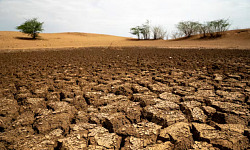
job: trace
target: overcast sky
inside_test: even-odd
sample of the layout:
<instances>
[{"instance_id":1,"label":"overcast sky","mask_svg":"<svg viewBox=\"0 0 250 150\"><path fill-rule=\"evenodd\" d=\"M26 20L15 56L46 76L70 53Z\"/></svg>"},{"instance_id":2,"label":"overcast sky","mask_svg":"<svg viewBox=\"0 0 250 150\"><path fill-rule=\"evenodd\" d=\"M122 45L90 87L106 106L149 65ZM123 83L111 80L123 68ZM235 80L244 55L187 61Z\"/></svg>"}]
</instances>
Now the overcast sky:
<instances>
[{"instance_id":1,"label":"overcast sky","mask_svg":"<svg viewBox=\"0 0 250 150\"><path fill-rule=\"evenodd\" d=\"M15 27L28 19L35 17L40 21L44 22L44 28L46 33L57 32L76 32L97 33L114 35L132 37L128 30L132 27L143 24L148 18L152 25L161 25L168 30L169 33L175 29L175 25L180 21L198 21L202 22L224 18L229 19L232 24L231 29L242 28L250 28L250 0L0 0L0 31L16 31Z\"/></svg>"}]
</instances>

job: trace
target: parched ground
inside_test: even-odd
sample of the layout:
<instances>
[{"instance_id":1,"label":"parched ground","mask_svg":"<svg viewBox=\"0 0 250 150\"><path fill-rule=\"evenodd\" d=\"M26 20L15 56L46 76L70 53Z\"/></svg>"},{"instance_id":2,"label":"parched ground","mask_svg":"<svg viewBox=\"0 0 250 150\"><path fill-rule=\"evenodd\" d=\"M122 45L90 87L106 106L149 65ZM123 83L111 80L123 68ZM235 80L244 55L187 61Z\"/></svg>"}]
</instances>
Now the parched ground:
<instances>
[{"instance_id":1,"label":"parched ground","mask_svg":"<svg viewBox=\"0 0 250 150\"><path fill-rule=\"evenodd\" d=\"M0 51L7 50L13 51L19 49L26 49L31 50L38 49L61 48L84 47L108 47L112 46L119 47L136 47L134 46L143 47L153 47L176 48L213 48L222 49L220 48L229 49L250 49L250 29L243 29L237 30L228 31L221 37L213 39L206 38L201 39L200 36L194 36L188 39L184 38L175 40L138 40L131 38L122 37L106 35L85 33L41 33L38 40L32 40L26 35L20 32L0 31Z\"/></svg>"},{"instance_id":2,"label":"parched ground","mask_svg":"<svg viewBox=\"0 0 250 150\"><path fill-rule=\"evenodd\" d=\"M0 149L90 149L156 149L249 149L250 93L250 50L216 49L178 49L129 47L109 48L88 48L52 50L48 51L16 52L0 52Z\"/></svg>"}]
</instances>

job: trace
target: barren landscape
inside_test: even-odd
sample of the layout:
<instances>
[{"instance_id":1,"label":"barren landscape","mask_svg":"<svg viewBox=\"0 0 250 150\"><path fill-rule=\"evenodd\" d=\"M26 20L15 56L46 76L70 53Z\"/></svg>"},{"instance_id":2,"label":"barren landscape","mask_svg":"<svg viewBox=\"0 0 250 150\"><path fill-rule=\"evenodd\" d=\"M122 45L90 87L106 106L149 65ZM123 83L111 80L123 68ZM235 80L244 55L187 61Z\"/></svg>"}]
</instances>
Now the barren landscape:
<instances>
[{"instance_id":1,"label":"barren landscape","mask_svg":"<svg viewBox=\"0 0 250 150\"><path fill-rule=\"evenodd\" d=\"M8 50L27 49L31 50L38 49L59 48L93 47L111 47L109 46L118 47L133 47L137 46L142 47L153 47L176 48L211 48L244 49L250 49L250 29L243 29L237 30L227 31L226 34L221 37L217 38L206 38L200 39L200 35L193 36L189 38L185 38L174 40L137 40L133 38L120 37L116 36L96 34L84 33L44 33L38 34L41 36L37 40L33 40L28 36L20 32L0 31L0 50Z\"/></svg>"},{"instance_id":2,"label":"barren landscape","mask_svg":"<svg viewBox=\"0 0 250 150\"><path fill-rule=\"evenodd\" d=\"M38 40L28 40L23 34L16 32L0 32L0 149L47 149L51 150L80 149L117 149L126 150L145 149L149 150L182 149L249 149L250 127L250 98L250 29L229 31L222 37L214 39L201 39L194 37L187 39L172 40L168 41L162 40L135 40L131 38L127 38L95 34L75 33L42 34Z\"/></svg>"}]
</instances>

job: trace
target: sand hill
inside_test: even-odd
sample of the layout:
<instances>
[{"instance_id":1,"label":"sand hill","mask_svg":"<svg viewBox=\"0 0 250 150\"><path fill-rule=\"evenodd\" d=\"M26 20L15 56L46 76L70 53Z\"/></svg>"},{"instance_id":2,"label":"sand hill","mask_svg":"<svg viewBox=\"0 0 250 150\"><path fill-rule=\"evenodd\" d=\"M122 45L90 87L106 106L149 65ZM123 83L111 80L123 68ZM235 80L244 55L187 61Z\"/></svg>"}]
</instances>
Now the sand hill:
<instances>
[{"instance_id":1,"label":"sand hill","mask_svg":"<svg viewBox=\"0 0 250 150\"><path fill-rule=\"evenodd\" d=\"M131 38L122 37L106 35L99 34L81 33L41 33L40 38L36 40L32 40L26 35L22 33L13 31L0 31L0 49L27 49L54 48L77 47L100 47L105 46L103 47L116 46L145 46L173 48L215 48L246 49L250 49L250 29L243 29L239 30L235 30L229 31L223 36L219 38L213 39L200 39L199 36L194 36L190 38L186 39L170 40L141 40L139 41L135 39Z\"/></svg>"}]
</instances>

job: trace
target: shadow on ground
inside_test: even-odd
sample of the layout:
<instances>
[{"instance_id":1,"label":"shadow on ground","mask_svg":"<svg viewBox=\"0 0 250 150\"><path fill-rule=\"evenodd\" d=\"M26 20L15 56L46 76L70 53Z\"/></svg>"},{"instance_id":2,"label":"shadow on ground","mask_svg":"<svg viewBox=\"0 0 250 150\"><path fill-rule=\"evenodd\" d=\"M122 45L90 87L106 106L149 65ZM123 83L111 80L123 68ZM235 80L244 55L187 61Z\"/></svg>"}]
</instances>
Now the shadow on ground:
<instances>
[{"instance_id":1,"label":"shadow on ground","mask_svg":"<svg viewBox=\"0 0 250 150\"><path fill-rule=\"evenodd\" d=\"M44 40L40 37L39 37L35 39L34 39L30 37L15 37L15 39L26 40Z\"/></svg>"}]
</instances>

